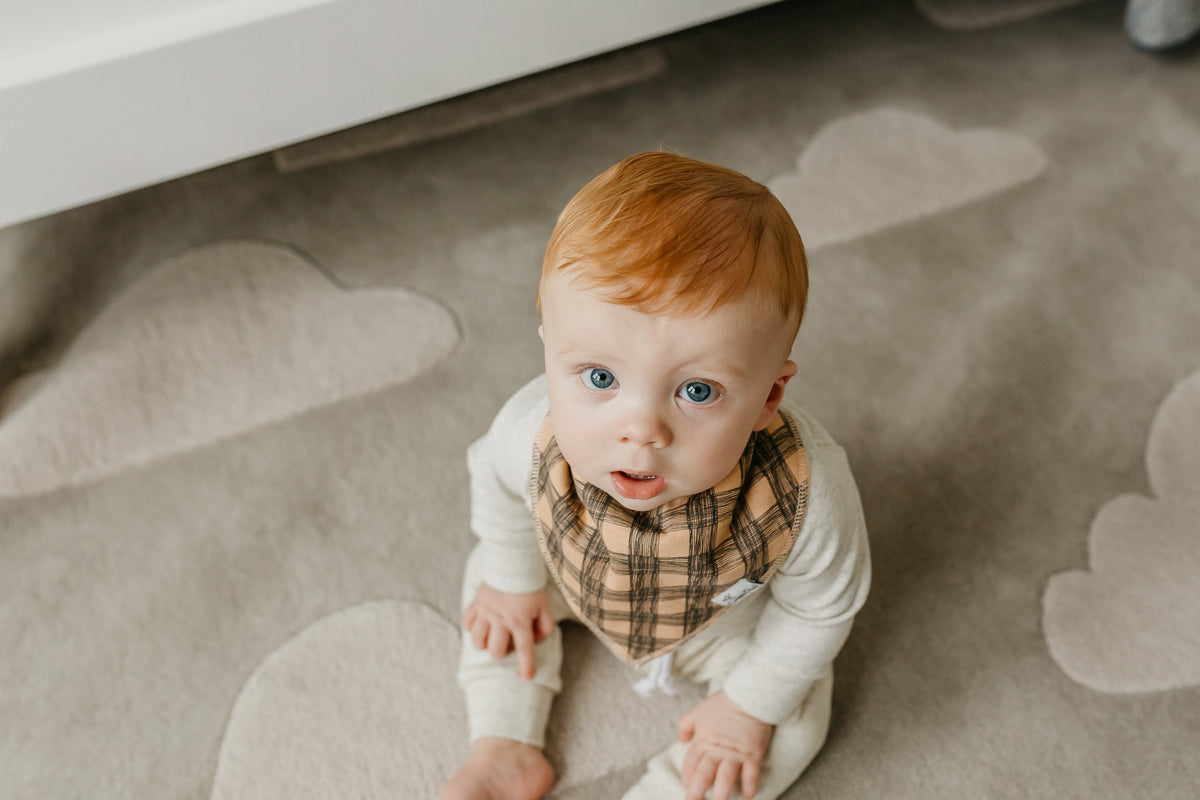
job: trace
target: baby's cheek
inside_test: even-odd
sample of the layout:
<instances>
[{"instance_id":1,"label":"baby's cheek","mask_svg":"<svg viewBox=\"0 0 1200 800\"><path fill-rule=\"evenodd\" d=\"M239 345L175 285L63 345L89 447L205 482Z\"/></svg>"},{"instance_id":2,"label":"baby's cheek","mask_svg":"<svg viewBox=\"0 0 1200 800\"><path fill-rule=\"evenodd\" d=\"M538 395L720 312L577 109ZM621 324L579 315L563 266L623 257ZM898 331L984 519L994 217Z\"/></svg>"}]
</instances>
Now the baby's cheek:
<instances>
[{"instance_id":1,"label":"baby's cheek","mask_svg":"<svg viewBox=\"0 0 1200 800\"><path fill-rule=\"evenodd\" d=\"M728 475L736 466L744 450L747 440L727 435L705 443L700 453L690 461L703 469L703 480L709 485L704 488L710 488Z\"/></svg>"},{"instance_id":2,"label":"baby's cheek","mask_svg":"<svg viewBox=\"0 0 1200 800\"><path fill-rule=\"evenodd\" d=\"M560 435L556 424L556 437L559 448L563 456L573 473L583 475L587 473L591 464L594 449L585 437L579 435L579 425L567 426Z\"/></svg>"}]
</instances>

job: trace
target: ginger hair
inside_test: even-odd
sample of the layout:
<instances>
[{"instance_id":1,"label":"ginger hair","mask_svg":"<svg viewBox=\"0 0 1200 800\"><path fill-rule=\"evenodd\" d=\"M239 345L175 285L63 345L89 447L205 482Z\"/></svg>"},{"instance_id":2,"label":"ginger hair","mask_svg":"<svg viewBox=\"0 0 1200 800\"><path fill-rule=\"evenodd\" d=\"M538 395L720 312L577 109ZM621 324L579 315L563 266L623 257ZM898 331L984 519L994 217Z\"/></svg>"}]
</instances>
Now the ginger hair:
<instances>
[{"instance_id":1,"label":"ginger hair","mask_svg":"<svg viewBox=\"0 0 1200 800\"><path fill-rule=\"evenodd\" d=\"M541 309L541 288L550 276L561 271L583 288L602 291L611 302L633 307L646 313L705 313L750 292L760 302L773 305L798 328L803 315L808 289L807 262L801 237L785 207L765 186L735 171L666 152L649 152L627 158L604 171L581 189L561 212L548 244L543 261L537 308Z\"/></svg>"}]
</instances>

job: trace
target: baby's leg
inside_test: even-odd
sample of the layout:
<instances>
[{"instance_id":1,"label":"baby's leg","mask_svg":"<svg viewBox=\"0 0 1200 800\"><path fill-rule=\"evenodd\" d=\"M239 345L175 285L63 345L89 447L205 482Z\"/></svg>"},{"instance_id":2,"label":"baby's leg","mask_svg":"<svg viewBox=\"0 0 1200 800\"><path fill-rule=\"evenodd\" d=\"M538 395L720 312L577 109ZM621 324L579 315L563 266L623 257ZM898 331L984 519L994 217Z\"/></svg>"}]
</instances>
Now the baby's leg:
<instances>
[{"instance_id":1,"label":"baby's leg","mask_svg":"<svg viewBox=\"0 0 1200 800\"><path fill-rule=\"evenodd\" d=\"M498 661L489 651L476 648L468 632L463 632L458 681L466 694L471 741L486 737L506 738L542 747L546 725L554 695L561 689L562 640L561 630L557 625L548 637L535 645L534 656L535 675L528 682L519 676L517 655L514 651ZM463 608L472 601L482 580L482 561L478 547L469 556L465 571L462 599ZM547 586L551 612L556 623L570 617L570 610L555 587Z\"/></svg>"},{"instance_id":2,"label":"baby's leg","mask_svg":"<svg viewBox=\"0 0 1200 800\"><path fill-rule=\"evenodd\" d=\"M816 682L796 714L776 727L770 748L762 764L758 790L753 800L774 800L797 780L822 746L828 730L831 708L832 676L828 675ZM687 794L681 777L683 761L688 746L675 741L667 750L651 759L643 777L623 796L623 800L683 800ZM732 796L740 800L743 796L736 788Z\"/></svg>"},{"instance_id":3,"label":"baby's leg","mask_svg":"<svg viewBox=\"0 0 1200 800\"><path fill-rule=\"evenodd\" d=\"M469 634L464 631L458 678L466 697L472 748L468 757L446 785L439 797L443 800L531 800L544 796L553 782L553 771L542 752L545 730L553 698L561 687L560 673L562 658L561 632L557 627L548 637L536 645L534 654L535 674L530 682L519 677L516 653L497 660L488 651L475 648ZM463 608L473 599L482 579L482 565L477 548L468 559L463 586ZM556 622L570 616L569 610L557 591L550 591L551 610Z\"/></svg>"}]
</instances>

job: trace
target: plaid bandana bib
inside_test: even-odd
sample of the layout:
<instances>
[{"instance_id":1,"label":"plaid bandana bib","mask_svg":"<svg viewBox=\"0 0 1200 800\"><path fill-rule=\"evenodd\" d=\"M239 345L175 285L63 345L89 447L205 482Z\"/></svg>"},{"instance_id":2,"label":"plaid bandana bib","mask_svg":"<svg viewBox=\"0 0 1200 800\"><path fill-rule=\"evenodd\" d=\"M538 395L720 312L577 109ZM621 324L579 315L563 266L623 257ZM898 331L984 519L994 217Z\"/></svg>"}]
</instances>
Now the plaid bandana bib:
<instances>
[{"instance_id":1,"label":"plaid bandana bib","mask_svg":"<svg viewBox=\"0 0 1200 800\"><path fill-rule=\"evenodd\" d=\"M808 461L792 420L778 412L765 429L753 434L733 471L713 488L647 512L630 512L597 486L575 480L554 439L550 416L546 417L535 440L532 482L533 507L540 548L553 576L573 612L615 652L635 667L674 650L743 596L766 582L789 552L804 521L808 492Z\"/></svg>"}]
</instances>

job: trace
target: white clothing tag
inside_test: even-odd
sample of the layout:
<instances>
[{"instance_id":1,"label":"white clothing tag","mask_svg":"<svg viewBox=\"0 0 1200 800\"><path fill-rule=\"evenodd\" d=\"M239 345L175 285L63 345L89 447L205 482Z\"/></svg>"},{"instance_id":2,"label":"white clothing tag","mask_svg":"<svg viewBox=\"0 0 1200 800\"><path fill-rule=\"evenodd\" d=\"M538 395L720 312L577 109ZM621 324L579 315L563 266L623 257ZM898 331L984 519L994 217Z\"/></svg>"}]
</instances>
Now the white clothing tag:
<instances>
[{"instance_id":1,"label":"white clothing tag","mask_svg":"<svg viewBox=\"0 0 1200 800\"><path fill-rule=\"evenodd\" d=\"M722 606L731 606L748 596L758 591L764 584L755 582L745 578L743 578L728 589L713 598L712 603Z\"/></svg>"}]
</instances>

